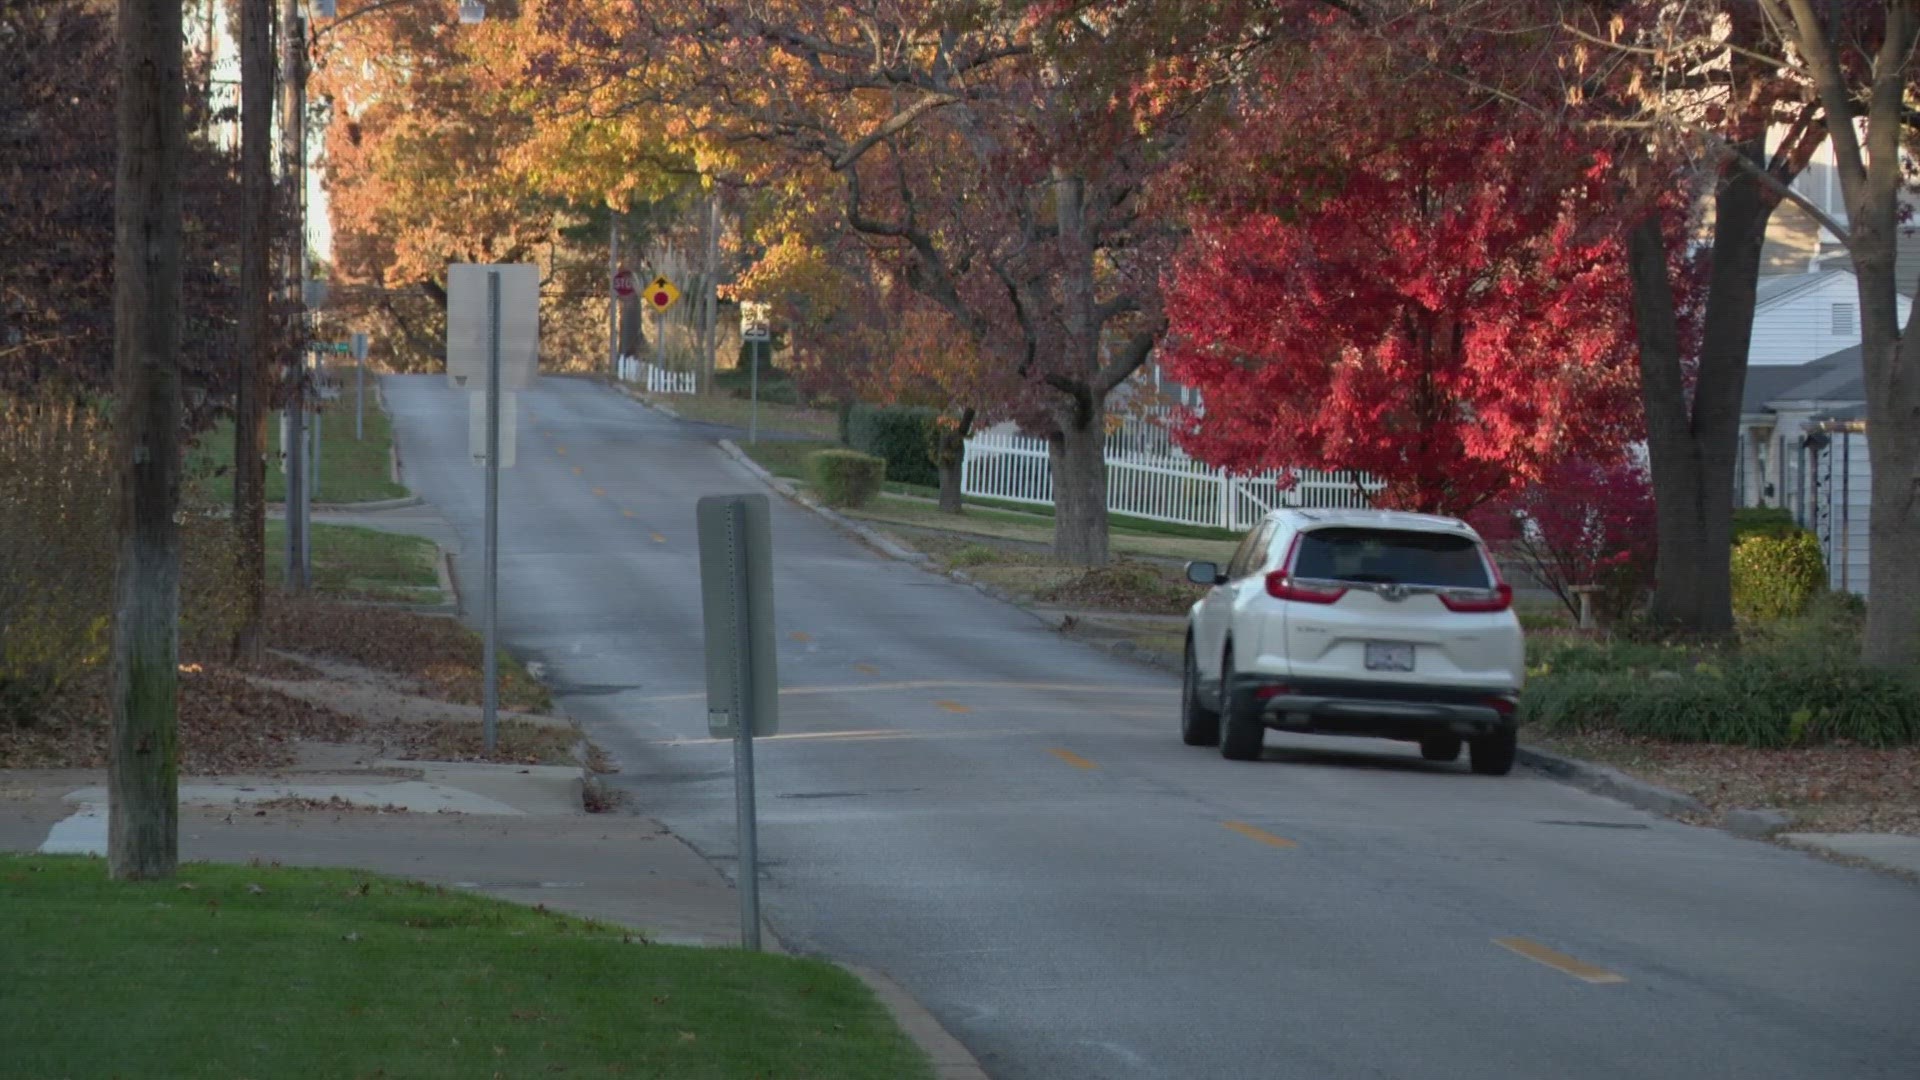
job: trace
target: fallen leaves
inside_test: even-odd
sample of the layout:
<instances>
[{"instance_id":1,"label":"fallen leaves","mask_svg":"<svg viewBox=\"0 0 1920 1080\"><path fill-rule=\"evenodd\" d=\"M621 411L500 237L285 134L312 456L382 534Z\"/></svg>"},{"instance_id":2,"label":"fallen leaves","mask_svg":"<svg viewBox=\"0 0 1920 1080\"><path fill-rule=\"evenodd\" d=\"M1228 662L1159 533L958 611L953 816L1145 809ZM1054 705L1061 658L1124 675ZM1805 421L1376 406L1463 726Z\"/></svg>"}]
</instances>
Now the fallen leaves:
<instances>
[{"instance_id":1,"label":"fallen leaves","mask_svg":"<svg viewBox=\"0 0 1920 1080\"><path fill-rule=\"evenodd\" d=\"M1882 749L1842 746L1778 749L1671 743L1598 732L1541 737L1542 746L1612 765L1653 783L1687 792L1709 807L1713 821L1728 810L1747 808L1780 809L1794 814L1798 830L1887 832L1920 836L1920 747Z\"/></svg>"}]
</instances>

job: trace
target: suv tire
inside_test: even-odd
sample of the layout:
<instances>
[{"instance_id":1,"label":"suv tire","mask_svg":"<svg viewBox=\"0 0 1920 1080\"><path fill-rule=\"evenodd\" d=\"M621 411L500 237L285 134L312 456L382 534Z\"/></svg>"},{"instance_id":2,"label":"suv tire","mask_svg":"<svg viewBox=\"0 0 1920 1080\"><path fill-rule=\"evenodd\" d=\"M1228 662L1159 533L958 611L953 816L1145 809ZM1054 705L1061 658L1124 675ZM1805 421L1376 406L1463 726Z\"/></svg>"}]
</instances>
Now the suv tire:
<instances>
[{"instance_id":1,"label":"suv tire","mask_svg":"<svg viewBox=\"0 0 1920 1080\"><path fill-rule=\"evenodd\" d=\"M1258 760L1262 755L1265 729L1259 718L1256 704L1249 693L1235 690L1233 682L1234 671L1232 650L1230 646L1224 656L1222 664L1221 697L1222 704L1219 745L1222 756L1228 760L1245 761Z\"/></svg>"},{"instance_id":2,"label":"suv tire","mask_svg":"<svg viewBox=\"0 0 1920 1080\"><path fill-rule=\"evenodd\" d=\"M1421 739L1419 743L1422 756L1425 760L1433 762L1452 762L1458 760L1462 747L1462 739L1454 736L1435 736Z\"/></svg>"},{"instance_id":3,"label":"suv tire","mask_svg":"<svg viewBox=\"0 0 1920 1080\"><path fill-rule=\"evenodd\" d=\"M1186 641L1181 710L1181 732L1183 744L1190 746L1214 746L1220 742L1220 712L1206 708L1199 699L1200 680L1191 635Z\"/></svg>"},{"instance_id":4,"label":"suv tire","mask_svg":"<svg viewBox=\"0 0 1920 1080\"><path fill-rule=\"evenodd\" d=\"M1517 753L1517 736L1515 731L1508 730L1470 740L1470 763L1472 771L1477 774L1495 776L1505 776L1511 771Z\"/></svg>"}]
</instances>

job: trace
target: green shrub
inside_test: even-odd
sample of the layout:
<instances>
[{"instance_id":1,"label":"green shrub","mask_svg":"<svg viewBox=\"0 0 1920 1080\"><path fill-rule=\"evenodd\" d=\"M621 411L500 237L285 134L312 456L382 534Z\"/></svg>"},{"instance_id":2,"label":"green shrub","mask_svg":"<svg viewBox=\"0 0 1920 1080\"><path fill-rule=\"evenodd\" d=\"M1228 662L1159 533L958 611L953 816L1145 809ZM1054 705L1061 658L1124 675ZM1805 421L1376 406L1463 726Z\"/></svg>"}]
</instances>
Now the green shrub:
<instances>
[{"instance_id":1,"label":"green shrub","mask_svg":"<svg viewBox=\"0 0 1920 1080\"><path fill-rule=\"evenodd\" d=\"M809 466L814 485L823 500L830 506L856 508L864 505L879 493L886 477L886 462L881 458L851 450L829 450L816 451L809 459Z\"/></svg>"},{"instance_id":2,"label":"green shrub","mask_svg":"<svg viewBox=\"0 0 1920 1080\"><path fill-rule=\"evenodd\" d=\"M1826 589L1827 573L1818 539L1810 533L1797 531L1781 535L1753 533L1740 540L1733 549L1731 564L1734 613L1743 620L1765 622L1796 616L1804 612L1810 599Z\"/></svg>"},{"instance_id":3,"label":"green shrub","mask_svg":"<svg viewBox=\"0 0 1920 1080\"><path fill-rule=\"evenodd\" d=\"M1882 748L1920 743L1920 685L1908 677L1851 663L1782 663L1777 655L1749 656L1724 664L1705 662L1688 671L1627 672L1569 671L1531 680L1522 697L1522 721L1551 729L1570 731L1605 731L1680 742L1700 742L1770 748L1840 743Z\"/></svg>"},{"instance_id":4,"label":"green shrub","mask_svg":"<svg viewBox=\"0 0 1920 1080\"><path fill-rule=\"evenodd\" d=\"M790 374L770 367L763 360L758 385L758 400L767 404L796 405L800 403L800 393ZM716 391L744 400L753 397L752 372L744 365L735 369L715 372L711 383Z\"/></svg>"},{"instance_id":5,"label":"green shrub","mask_svg":"<svg viewBox=\"0 0 1920 1080\"><path fill-rule=\"evenodd\" d=\"M1749 535L1761 535L1777 537L1789 536L1802 530L1789 511L1781 507L1749 507L1734 509L1732 521L1732 539L1735 544Z\"/></svg>"},{"instance_id":6,"label":"green shrub","mask_svg":"<svg viewBox=\"0 0 1920 1080\"><path fill-rule=\"evenodd\" d=\"M847 420L847 444L854 450L880 457L886 461L888 478L897 482L929 486L938 485L938 471L930 453L936 437L935 420L937 412L931 409L885 406L856 405Z\"/></svg>"},{"instance_id":7,"label":"green shrub","mask_svg":"<svg viewBox=\"0 0 1920 1080\"><path fill-rule=\"evenodd\" d=\"M61 401L0 399L0 725L29 725L84 674L107 661L111 635L115 565L110 428L106 416ZM225 648L241 609L243 589L236 573L232 523L213 508L192 501L200 485L182 483L180 631L183 658L212 655Z\"/></svg>"}]
</instances>

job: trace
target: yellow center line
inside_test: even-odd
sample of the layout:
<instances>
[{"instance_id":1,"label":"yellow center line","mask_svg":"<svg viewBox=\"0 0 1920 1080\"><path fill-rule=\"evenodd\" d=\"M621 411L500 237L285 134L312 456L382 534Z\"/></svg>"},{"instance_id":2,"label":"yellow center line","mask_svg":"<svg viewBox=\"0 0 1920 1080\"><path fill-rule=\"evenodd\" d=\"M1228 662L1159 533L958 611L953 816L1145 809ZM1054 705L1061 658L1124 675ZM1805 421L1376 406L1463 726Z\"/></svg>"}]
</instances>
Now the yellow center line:
<instances>
[{"instance_id":1,"label":"yellow center line","mask_svg":"<svg viewBox=\"0 0 1920 1080\"><path fill-rule=\"evenodd\" d=\"M811 635L803 631L792 631L789 636L794 642L805 643L812 641Z\"/></svg>"},{"instance_id":2,"label":"yellow center line","mask_svg":"<svg viewBox=\"0 0 1920 1080\"><path fill-rule=\"evenodd\" d=\"M1531 940L1519 937L1493 938L1494 944L1536 962L1555 969L1590 984L1618 984L1627 982L1625 977L1558 952Z\"/></svg>"},{"instance_id":3,"label":"yellow center line","mask_svg":"<svg viewBox=\"0 0 1920 1080\"><path fill-rule=\"evenodd\" d=\"M598 497L603 497L607 494L604 488L596 486L592 490L593 494Z\"/></svg>"},{"instance_id":4,"label":"yellow center line","mask_svg":"<svg viewBox=\"0 0 1920 1080\"><path fill-rule=\"evenodd\" d=\"M657 532L652 532L650 535L652 542L659 543L665 543L666 539L663 535Z\"/></svg>"},{"instance_id":5,"label":"yellow center line","mask_svg":"<svg viewBox=\"0 0 1920 1080\"><path fill-rule=\"evenodd\" d=\"M622 511L624 517L631 519L636 518L637 515L630 508Z\"/></svg>"},{"instance_id":6,"label":"yellow center line","mask_svg":"<svg viewBox=\"0 0 1920 1080\"><path fill-rule=\"evenodd\" d=\"M1050 753L1068 764L1077 768L1090 770L1098 767L1095 763L1071 751L1061 748L1048 748Z\"/></svg>"},{"instance_id":7,"label":"yellow center line","mask_svg":"<svg viewBox=\"0 0 1920 1080\"><path fill-rule=\"evenodd\" d=\"M567 451L564 445L557 445L555 448L556 453L561 456L566 456Z\"/></svg>"},{"instance_id":8,"label":"yellow center line","mask_svg":"<svg viewBox=\"0 0 1920 1080\"><path fill-rule=\"evenodd\" d=\"M965 705L949 700L938 700L933 703L942 710L958 714L969 713L973 710Z\"/></svg>"},{"instance_id":9,"label":"yellow center line","mask_svg":"<svg viewBox=\"0 0 1920 1080\"><path fill-rule=\"evenodd\" d=\"M879 674L879 669L871 664L859 663L853 665L853 669L857 672L867 675L875 675Z\"/></svg>"},{"instance_id":10,"label":"yellow center line","mask_svg":"<svg viewBox=\"0 0 1920 1080\"><path fill-rule=\"evenodd\" d=\"M1280 848L1292 848L1297 846L1295 842L1271 833L1245 822L1229 821L1223 823L1226 828L1261 843Z\"/></svg>"},{"instance_id":11,"label":"yellow center line","mask_svg":"<svg viewBox=\"0 0 1920 1080\"><path fill-rule=\"evenodd\" d=\"M572 467L572 473L576 476L583 476L583 467L577 465Z\"/></svg>"}]
</instances>

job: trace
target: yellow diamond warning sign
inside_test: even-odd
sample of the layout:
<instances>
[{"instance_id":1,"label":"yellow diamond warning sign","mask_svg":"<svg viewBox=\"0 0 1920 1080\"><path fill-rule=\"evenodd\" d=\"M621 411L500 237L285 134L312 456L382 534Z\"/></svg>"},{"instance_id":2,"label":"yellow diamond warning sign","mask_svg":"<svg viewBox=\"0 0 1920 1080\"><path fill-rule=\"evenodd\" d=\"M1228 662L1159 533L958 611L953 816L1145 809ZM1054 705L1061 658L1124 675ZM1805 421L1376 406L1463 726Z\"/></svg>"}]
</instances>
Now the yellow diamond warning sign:
<instances>
[{"instance_id":1,"label":"yellow diamond warning sign","mask_svg":"<svg viewBox=\"0 0 1920 1080\"><path fill-rule=\"evenodd\" d=\"M668 279L663 275L657 277L645 287L642 295L649 307L658 312L663 312L672 306L680 296L680 290Z\"/></svg>"}]
</instances>

